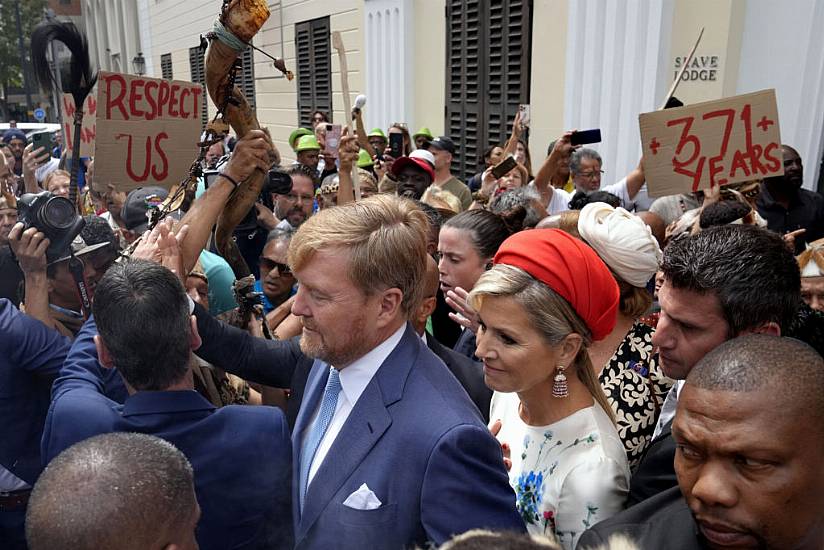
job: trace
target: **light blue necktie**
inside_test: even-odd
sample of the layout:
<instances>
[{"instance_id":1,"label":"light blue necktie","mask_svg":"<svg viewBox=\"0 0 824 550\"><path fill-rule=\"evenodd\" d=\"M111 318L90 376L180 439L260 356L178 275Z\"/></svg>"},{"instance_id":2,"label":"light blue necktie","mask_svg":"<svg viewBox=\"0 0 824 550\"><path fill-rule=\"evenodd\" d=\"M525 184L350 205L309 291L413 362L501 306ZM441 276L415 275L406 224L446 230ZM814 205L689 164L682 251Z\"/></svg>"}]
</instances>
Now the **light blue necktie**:
<instances>
[{"instance_id":1,"label":"light blue necktie","mask_svg":"<svg viewBox=\"0 0 824 550\"><path fill-rule=\"evenodd\" d=\"M337 401L341 388L339 372L336 368L330 366L330 371L322 398L318 414L304 439L300 457L300 485L299 489L300 509L303 510L304 501L308 485L309 472L316 452L328 428L336 408Z\"/></svg>"}]
</instances>

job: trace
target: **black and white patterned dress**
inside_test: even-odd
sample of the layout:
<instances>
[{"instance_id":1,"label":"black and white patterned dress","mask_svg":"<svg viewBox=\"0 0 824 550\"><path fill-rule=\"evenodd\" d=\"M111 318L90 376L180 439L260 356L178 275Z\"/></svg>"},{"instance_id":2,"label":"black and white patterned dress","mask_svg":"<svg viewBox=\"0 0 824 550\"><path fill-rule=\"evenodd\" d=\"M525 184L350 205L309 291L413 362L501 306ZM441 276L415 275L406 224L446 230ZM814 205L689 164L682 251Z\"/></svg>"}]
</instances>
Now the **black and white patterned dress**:
<instances>
[{"instance_id":1,"label":"black and white patterned dress","mask_svg":"<svg viewBox=\"0 0 824 550\"><path fill-rule=\"evenodd\" d=\"M653 346L651 340L654 329L640 322L636 321L600 375L599 380L615 415L618 433L626 451L628 461L631 469L635 469L652 437L660 410L667 393L674 382L663 374L658 364L658 356L652 354Z\"/></svg>"}]
</instances>

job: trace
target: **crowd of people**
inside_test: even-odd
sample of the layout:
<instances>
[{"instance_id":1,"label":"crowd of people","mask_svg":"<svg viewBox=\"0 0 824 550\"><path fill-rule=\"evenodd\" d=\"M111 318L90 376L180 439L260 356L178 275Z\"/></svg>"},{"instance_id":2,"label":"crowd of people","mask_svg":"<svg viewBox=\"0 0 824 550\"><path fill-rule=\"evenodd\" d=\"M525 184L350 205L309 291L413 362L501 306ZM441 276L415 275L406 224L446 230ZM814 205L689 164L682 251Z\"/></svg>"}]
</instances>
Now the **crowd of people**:
<instances>
[{"instance_id":1,"label":"crowd of people","mask_svg":"<svg viewBox=\"0 0 824 550\"><path fill-rule=\"evenodd\" d=\"M451 164L466 136L435 136L426 126L413 133L402 122L365 132L360 110L334 148L328 114L316 111L310 128L297 128L287 137L296 161L271 166L272 137L258 129L205 146L197 186L179 208L169 208L170 190L150 185L128 191L94 177L94 159L83 159L73 172L64 152L34 149L23 132L14 128L3 134L0 167L0 419L6 427L0 442L0 547L9 549L174 548L564 548L722 548L819 549L824 542L824 391L824 196L804 189L802 159L790 145L782 146L785 175L652 200L642 164L610 184L597 150L574 145L574 130L557 137L534 167L519 114L507 139L484 150L477 174L454 174ZM262 193L232 236L249 278L216 245L214 227L229 198L258 171L267 174Z\"/></svg>"}]
</instances>

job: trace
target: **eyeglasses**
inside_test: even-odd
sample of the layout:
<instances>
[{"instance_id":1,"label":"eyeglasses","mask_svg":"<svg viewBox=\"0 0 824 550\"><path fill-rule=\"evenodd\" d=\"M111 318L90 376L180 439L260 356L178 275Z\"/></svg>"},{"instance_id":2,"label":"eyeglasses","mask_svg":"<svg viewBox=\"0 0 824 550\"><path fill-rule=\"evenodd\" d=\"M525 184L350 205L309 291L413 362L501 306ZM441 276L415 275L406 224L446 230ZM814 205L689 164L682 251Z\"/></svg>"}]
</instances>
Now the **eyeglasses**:
<instances>
[{"instance_id":1,"label":"eyeglasses","mask_svg":"<svg viewBox=\"0 0 824 550\"><path fill-rule=\"evenodd\" d=\"M582 173L576 174L579 176L583 178L592 180L599 179L602 177L605 172L602 170L597 170L599 171L594 171L586 173Z\"/></svg>"},{"instance_id":2,"label":"eyeglasses","mask_svg":"<svg viewBox=\"0 0 824 550\"><path fill-rule=\"evenodd\" d=\"M265 257L260 257L259 261L260 267L266 269L270 271L277 269L277 271L280 276L291 275L292 273L290 267L286 264L279 263L269 259Z\"/></svg>"}]
</instances>

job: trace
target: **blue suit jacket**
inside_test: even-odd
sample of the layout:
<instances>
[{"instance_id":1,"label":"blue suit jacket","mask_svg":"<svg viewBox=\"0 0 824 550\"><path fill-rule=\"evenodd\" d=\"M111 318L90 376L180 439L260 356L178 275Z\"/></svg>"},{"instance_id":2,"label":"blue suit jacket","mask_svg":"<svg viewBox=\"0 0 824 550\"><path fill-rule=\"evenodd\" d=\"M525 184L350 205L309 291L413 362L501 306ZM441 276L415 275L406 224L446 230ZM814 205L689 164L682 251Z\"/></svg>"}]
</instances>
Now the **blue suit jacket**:
<instances>
[{"instance_id":1,"label":"blue suit jacket","mask_svg":"<svg viewBox=\"0 0 824 550\"><path fill-rule=\"evenodd\" d=\"M428 540L440 544L454 534L477 528L524 531L524 525L515 507L515 496L509 484L498 442L491 436L463 387L407 324L406 333L361 395L310 485L302 517L293 494L296 548L338 548L399 549L415 543L423 547ZM305 428L321 397L329 367L302 354L296 341L266 341L213 319L201 306L194 306L203 345L197 353L206 360L248 380L278 387L294 387L294 377L302 378L304 370L309 372L305 387L300 383L302 403L293 432L293 458L300 446ZM384 505L374 511L353 510L342 503L365 482ZM299 471L297 459L293 459L295 472Z\"/></svg>"},{"instance_id":2,"label":"blue suit jacket","mask_svg":"<svg viewBox=\"0 0 824 550\"><path fill-rule=\"evenodd\" d=\"M476 409L460 384L421 340L408 324L401 341L381 366L355 405L308 488L302 514L298 508L296 468L293 477L293 505L296 523L295 540L297 549L357 548L394 549L432 541L440 545L454 534L477 528L524 531L502 461L500 446L480 420ZM293 432L293 461L297 466L302 438L323 393L330 367L317 360L308 379L302 407ZM342 503L365 482L383 504L375 510L356 510Z\"/></svg>"},{"instance_id":3,"label":"blue suit jacket","mask_svg":"<svg viewBox=\"0 0 824 550\"><path fill-rule=\"evenodd\" d=\"M91 318L79 333L53 389L53 397L43 434L43 457L49 460L74 443L97 434L112 432L138 432L158 436L172 443L186 455L193 467L196 492L203 515L196 531L200 547L205 549L256 548L288 548L291 542L292 526L290 521L291 497L291 453L288 429L282 412L275 408L262 406L229 406L217 409L194 391L176 391L138 392L128 397L123 406L103 396L102 368L99 364L92 338L98 332Z\"/></svg>"},{"instance_id":4,"label":"blue suit jacket","mask_svg":"<svg viewBox=\"0 0 824 550\"><path fill-rule=\"evenodd\" d=\"M61 367L71 345L70 340L36 320L20 312L7 299L0 299L0 421L3 427L0 439L0 465L32 486L42 471L40 444L44 423L49 406L51 386Z\"/></svg>"}]
</instances>

